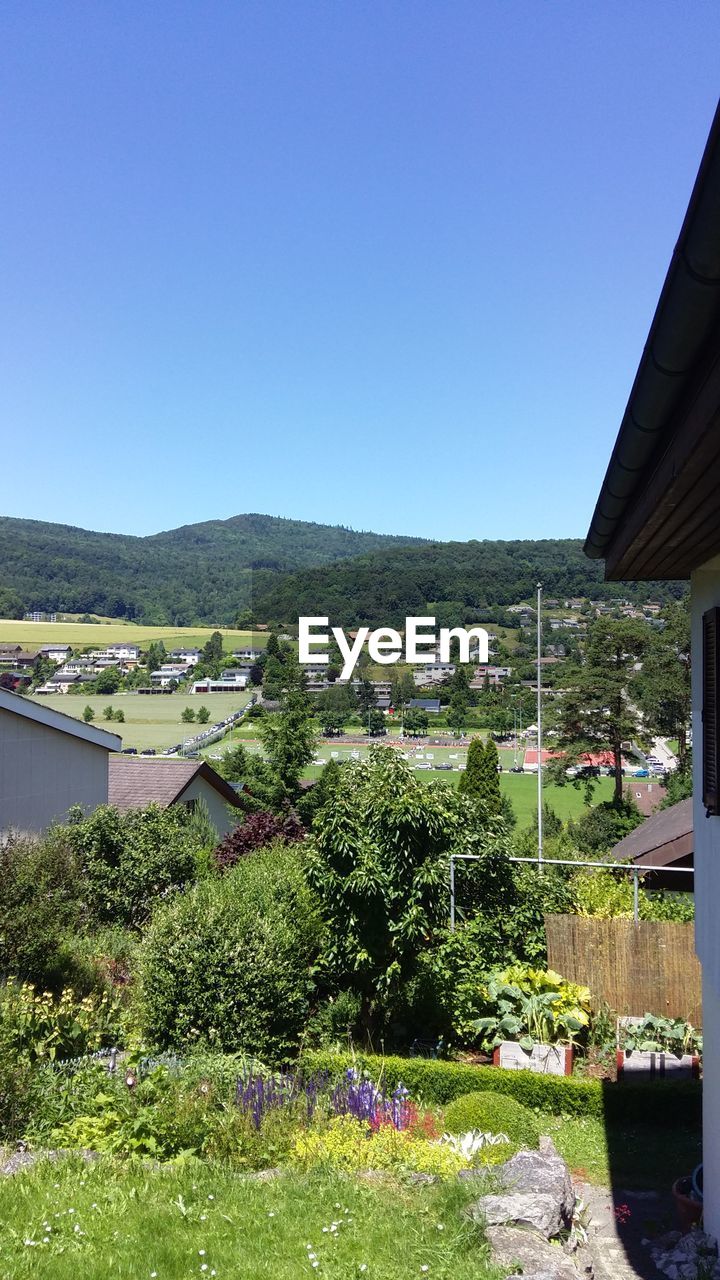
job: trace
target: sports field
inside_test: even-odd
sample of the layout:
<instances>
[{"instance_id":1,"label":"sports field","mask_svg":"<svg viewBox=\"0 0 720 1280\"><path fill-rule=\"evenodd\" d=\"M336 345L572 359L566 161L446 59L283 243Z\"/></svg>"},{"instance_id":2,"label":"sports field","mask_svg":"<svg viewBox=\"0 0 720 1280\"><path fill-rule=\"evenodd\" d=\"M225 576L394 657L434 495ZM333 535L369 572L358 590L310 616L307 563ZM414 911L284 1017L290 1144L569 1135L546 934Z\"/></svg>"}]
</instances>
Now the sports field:
<instances>
[{"instance_id":1,"label":"sports field","mask_svg":"<svg viewBox=\"0 0 720 1280\"><path fill-rule=\"evenodd\" d=\"M209 725L217 722L245 706L251 696L249 692L240 691L236 693L193 695L187 692L170 694L142 695L135 693L118 693L111 695L56 695L36 697L34 701L81 720L86 705L90 705L95 713L94 725L116 734L122 738L124 748L135 747L139 752L150 747L158 751L177 744L199 732L204 726L183 723L181 713L187 705L196 710L204 704L210 713ZM124 712L125 723L103 720L103 709L109 705Z\"/></svg>"},{"instance_id":2,"label":"sports field","mask_svg":"<svg viewBox=\"0 0 720 1280\"><path fill-rule=\"evenodd\" d=\"M175 647L202 647L216 629L222 632L224 649L229 652L236 648L246 646L264 648L269 634L222 628L187 628L146 626L118 621L84 624L77 622L40 623L12 620L0 620L0 642L17 642L32 648L53 642L70 644L74 647L101 647L118 642L137 643L143 648L153 641L162 640L167 649Z\"/></svg>"}]
</instances>

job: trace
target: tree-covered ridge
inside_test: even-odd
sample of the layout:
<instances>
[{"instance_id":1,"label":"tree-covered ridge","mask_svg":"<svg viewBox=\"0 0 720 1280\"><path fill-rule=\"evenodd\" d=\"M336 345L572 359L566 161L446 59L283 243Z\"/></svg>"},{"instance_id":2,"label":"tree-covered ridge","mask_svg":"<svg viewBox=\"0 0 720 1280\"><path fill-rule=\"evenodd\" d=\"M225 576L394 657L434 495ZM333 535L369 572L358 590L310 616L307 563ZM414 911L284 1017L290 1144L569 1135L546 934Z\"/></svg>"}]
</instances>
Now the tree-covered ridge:
<instances>
[{"instance_id":1,"label":"tree-covered ridge","mask_svg":"<svg viewBox=\"0 0 720 1280\"><path fill-rule=\"evenodd\" d=\"M494 616L512 603L533 599L537 581L542 580L547 597L563 602L566 597L664 599L684 593L683 584L609 584L602 581L602 563L585 558L580 540L429 542L251 514L188 526L146 537L99 533L64 525L0 517L0 616L20 616L30 610L91 613L161 625L232 624L238 619L292 623L301 615L328 615L335 624L402 624L406 615L432 613L443 626Z\"/></svg>"},{"instance_id":2,"label":"tree-covered ridge","mask_svg":"<svg viewBox=\"0 0 720 1280\"><path fill-rule=\"evenodd\" d=\"M0 516L0 616L12 616L27 610L84 612L164 624L231 623L251 604L252 570L259 568L275 573L313 566L412 539L247 513L227 520L190 525L146 537L102 533L46 522Z\"/></svg>"},{"instance_id":3,"label":"tree-covered ridge","mask_svg":"<svg viewBox=\"0 0 720 1280\"><path fill-rule=\"evenodd\" d=\"M391 546L356 559L277 577L258 572L253 575L253 613L256 620L291 621L302 615L327 615L336 624L401 624L406 616L431 613L440 625L456 625L465 620L486 617L516 602L534 600L538 581L542 581L546 599L557 598L561 609L567 597L590 597L594 599L665 600L683 595L687 587L681 583L605 583L602 562L589 560L583 553L581 540L433 542L418 546Z\"/></svg>"}]
</instances>

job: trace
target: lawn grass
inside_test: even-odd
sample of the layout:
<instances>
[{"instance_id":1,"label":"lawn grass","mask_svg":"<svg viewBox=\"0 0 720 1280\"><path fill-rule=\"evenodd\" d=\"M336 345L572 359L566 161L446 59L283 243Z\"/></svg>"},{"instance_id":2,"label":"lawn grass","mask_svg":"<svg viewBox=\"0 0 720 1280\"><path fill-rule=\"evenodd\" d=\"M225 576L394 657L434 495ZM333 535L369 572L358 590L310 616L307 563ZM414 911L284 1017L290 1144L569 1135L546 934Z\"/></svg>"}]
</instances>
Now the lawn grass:
<instances>
[{"instance_id":1,"label":"lawn grass","mask_svg":"<svg viewBox=\"0 0 720 1280\"><path fill-rule=\"evenodd\" d=\"M630 1190L663 1190L668 1192L676 1177L691 1172L702 1158L702 1135L699 1126L694 1125L665 1127L659 1114L657 1124L618 1128L591 1117L571 1118L542 1115L540 1119L542 1132L550 1136L576 1178L601 1185Z\"/></svg>"},{"instance_id":2,"label":"lawn grass","mask_svg":"<svg viewBox=\"0 0 720 1280\"><path fill-rule=\"evenodd\" d=\"M288 1175L264 1183L199 1163L176 1168L127 1167L106 1159L87 1167L75 1158L52 1164L44 1161L33 1170L3 1179L0 1185L0 1274L4 1279L91 1280L179 1280L216 1277L220 1280L291 1280L314 1275L332 1280L364 1276L369 1280L400 1280L427 1275L428 1280L500 1280L501 1271L488 1265L481 1231L463 1215L464 1206L477 1195L477 1188L455 1182L433 1186L406 1186L337 1177Z\"/></svg>"},{"instance_id":3,"label":"lawn grass","mask_svg":"<svg viewBox=\"0 0 720 1280\"><path fill-rule=\"evenodd\" d=\"M198 732L203 727L181 722L181 714L186 705L197 709L204 704L210 712L209 725L218 722L245 705L251 696L249 692L232 693L193 695L188 692L176 692L171 694L143 695L135 693L117 693L110 695L59 695L41 696L33 699L42 705L81 719L86 705L90 705L95 713L94 725L120 735L124 747L134 747L139 751L148 748L160 750L176 744ZM124 712L125 723L103 720L103 709L109 705Z\"/></svg>"},{"instance_id":4,"label":"lawn grass","mask_svg":"<svg viewBox=\"0 0 720 1280\"><path fill-rule=\"evenodd\" d=\"M149 626L116 620L106 623L36 623L14 620L0 620L0 641L21 643L31 648L50 643L63 643L78 647L101 647L118 642L136 643L145 648L150 642L162 640L168 650L175 647L201 648L216 629L221 631L225 651L230 652L239 647L263 648L267 644L268 634L227 628L199 627L186 628Z\"/></svg>"}]
</instances>

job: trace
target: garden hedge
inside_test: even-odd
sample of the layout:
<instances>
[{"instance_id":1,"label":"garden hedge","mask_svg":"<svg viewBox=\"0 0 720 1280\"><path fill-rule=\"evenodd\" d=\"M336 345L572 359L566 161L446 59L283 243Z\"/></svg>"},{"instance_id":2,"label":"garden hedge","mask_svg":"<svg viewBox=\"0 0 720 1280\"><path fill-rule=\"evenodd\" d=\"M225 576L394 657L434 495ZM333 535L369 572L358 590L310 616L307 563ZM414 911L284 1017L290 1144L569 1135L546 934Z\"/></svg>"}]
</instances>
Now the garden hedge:
<instances>
[{"instance_id":1,"label":"garden hedge","mask_svg":"<svg viewBox=\"0 0 720 1280\"><path fill-rule=\"evenodd\" d=\"M342 1054L321 1050L308 1050L303 1054L302 1065L306 1071L338 1074L351 1067L368 1072L373 1079L382 1080L389 1090L403 1084L417 1100L441 1106L464 1094L485 1089L507 1094L526 1106L549 1114L583 1116L629 1124L646 1123L661 1127L699 1123L701 1118L702 1088L698 1081L623 1083L533 1073L529 1071L477 1066L435 1059L374 1056L362 1053Z\"/></svg>"}]
</instances>

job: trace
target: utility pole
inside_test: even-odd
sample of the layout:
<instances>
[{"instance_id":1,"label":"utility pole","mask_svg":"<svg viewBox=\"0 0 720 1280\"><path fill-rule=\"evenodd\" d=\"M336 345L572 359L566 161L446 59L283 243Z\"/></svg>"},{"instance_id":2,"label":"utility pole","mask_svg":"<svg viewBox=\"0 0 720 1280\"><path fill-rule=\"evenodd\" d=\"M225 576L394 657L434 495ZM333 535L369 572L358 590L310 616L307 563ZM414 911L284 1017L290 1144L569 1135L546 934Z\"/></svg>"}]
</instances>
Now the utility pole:
<instances>
[{"instance_id":1,"label":"utility pole","mask_svg":"<svg viewBox=\"0 0 720 1280\"><path fill-rule=\"evenodd\" d=\"M538 582L537 587L537 784L538 850L538 867L541 871L543 859L543 828L542 821L543 817L542 794L542 684L541 680L542 636L541 610L542 604L542 584Z\"/></svg>"}]
</instances>

